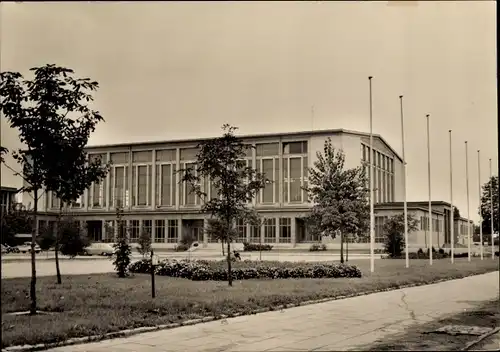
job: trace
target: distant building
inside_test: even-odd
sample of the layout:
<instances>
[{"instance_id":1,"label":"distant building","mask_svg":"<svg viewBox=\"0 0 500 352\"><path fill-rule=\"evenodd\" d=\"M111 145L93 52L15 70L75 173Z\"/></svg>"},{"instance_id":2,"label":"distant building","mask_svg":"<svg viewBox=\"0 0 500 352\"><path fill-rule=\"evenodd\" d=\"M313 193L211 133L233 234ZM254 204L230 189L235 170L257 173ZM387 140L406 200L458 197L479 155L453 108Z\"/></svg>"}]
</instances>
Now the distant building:
<instances>
[{"instance_id":1,"label":"distant building","mask_svg":"<svg viewBox=\"0 0 500 352\"><path fill-rule=\"evenodd\" d=\"M153 248L175 246L184 235L188 235L208 247L214 246L217 241L208 237L204 230L209 216L200 213L201 199L189 193L186 184L180 184L176 171L194 164L197 151L196 146L203 139L193 139L95 146L87 147L90 156L101 156L104 162L112 161L111 171L103 182L94 184L71 208L73 215L87 225L89 235L96 241L114 241L114 236L105 224L114 224L116 205L124 206L124 217L130 229L130 242L136 243L142 230L152 231ZM292 247L317 241L308 233L304 219L311 206L302 187L308 184L308 170L317 159L316 153L322 151L325 140L330 137L334 147L345 151L345 168L361 166L369 168L369 137L367 133L343 130L322 130L305 132L241 136L243 142L256 146L246 156L247 165L254 167L274 182L261 191L250 205L256 208L266 222L258 229L237 220L236 226L239 235L236 241L271 243L276 246ZM402 159L380 135L374 135L373 142L376 227L376 240L379 246L383 242L381 227L387 216L402 211L403 177ZM43 194L38 204L41 223L55 220L55 215L59 208L59 200L49 191ZM437 221L445 221L446 208L443 202L436 202L433 217ZM442 224L432 242L436 246L446 241L445 228ZM420 246L427 246L424 237L420 233L412 235L411 241ZM424 217L426 207L417 202L410 210L416 212L418 217ZM202 186L210 196L215 192L207 179Z\"/></svg>"},{"instance_id":2,"label":"distant building","mask_svg":"<svg viewBox=\"0 0 500 352\"><path fill-rule=\"evenodd\" d=\"M3 187L3 185L0 189L0 212L2 213L6 213L10 211L12 206L16 203L16 195L19 191L15 188L9 187Z\"/></svg>"}]
</instances>

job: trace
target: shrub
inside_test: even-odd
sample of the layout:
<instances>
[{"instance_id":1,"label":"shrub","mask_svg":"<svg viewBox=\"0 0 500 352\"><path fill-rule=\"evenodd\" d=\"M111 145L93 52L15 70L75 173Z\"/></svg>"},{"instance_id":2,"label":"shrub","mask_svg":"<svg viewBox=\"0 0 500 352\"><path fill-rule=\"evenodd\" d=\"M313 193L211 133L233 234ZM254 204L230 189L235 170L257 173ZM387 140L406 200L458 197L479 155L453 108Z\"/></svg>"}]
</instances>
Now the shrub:
<instances>
[{"instance_id":1,"label":"shrub","mask_svg":"<svg viewBox=\"0 0 500 352\"><path fill-rule=\"evenodd\" d=\"M140 234L138 241L139 246L138 248L138 252L143 256L147 256L145 255L149 254L152 249L152 243L151 234L149 231L143 230Z\"/></svg>"},{"instance_id":2,"label":"shrub","mask_svg":"<svg viewBox=\"0 0 500 352\"><path fill-rule=\"evenodd\" d=\"M59 236L59 245L60 251L63 255L67 255L71 257L74 257L83 251L86 247L90 245L90 240L87 236L85 232L80 226L79 222L74 221L70 220L60 221Z\"/></svg>"},{"instance_id":3,"label":"shrub","mask_svg":"<svg viewBox=\"0 0 500 352\"><path fill-rule=\"evenodd\" d=\"M189 245L181 243L179 243L175 248L176 251L187 251L189 249Z\"/></svg>"},{"instance_id":4,"label":"shrub","mask_svg":"<svg viewBox=\"0 0 500 352\"><path fill-rule=\"evenodd\" d=\"M274 246L272 246L268 244L259 244L244 242L243 244L244 246L243 251L271 251L273 247Z\"/></svg>"},{"instance_id":5,"label":"shrub","mask_svg":"<svg viewBox=\"0 0 500 352\"><path fill-rule=\"evenodd\" d=\"M330 263L267 263L247 261L235 263L235 266L232 271L232 278L236 280L259 279L313 278L358 278L362 275L360 270L356 266L348 264ZM222 262L190 261L165 260L161 262L156 266L155 271L156 275L189 279L195 281L204 281L208 280L217 281L223 281L227 280L227 271ZM129 267L130 272L139 273L148 273L150 269L150 262L147 258L133 263Z\"/></svg>"},{"instance_id":6,"label":"shrub","mask_svg":"<svg viewBox=\"0 0 500 352\"><path fill-rule=\"evenodd\" d=\"M439 248L438 253L442 255L446 254L445 253L444 249L443 248Z\"/></svg>"},{"instance_id":7,"label":"shrub","mask_svg":"<svg viewBox=\"0 0 500 352\"><path fill-rule=\"evenodd\" d=\"M419 248L417 252L417 254L423 254L423 252L422 248Z\"/></svg>"},{"instance_id":8,"label":"shrub","mask_svg":"<svg viewBox=\"0 0 500 352\"><path fill-rule=\"evenodd\" d=\"M324 244L315 244L317 243L310 245L309 251L325 251L327 250L327 246Z\"/></svg>"}]
</instances>

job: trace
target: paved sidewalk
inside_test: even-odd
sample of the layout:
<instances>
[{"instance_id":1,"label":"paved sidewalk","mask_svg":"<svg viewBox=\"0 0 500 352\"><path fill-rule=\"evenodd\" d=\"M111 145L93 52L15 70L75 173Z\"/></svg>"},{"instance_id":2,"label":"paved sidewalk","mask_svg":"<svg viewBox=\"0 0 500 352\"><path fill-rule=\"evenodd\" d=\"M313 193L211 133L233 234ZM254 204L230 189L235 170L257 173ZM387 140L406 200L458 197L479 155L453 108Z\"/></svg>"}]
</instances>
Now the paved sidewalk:
<instances>
[{"instance_id":1,"label":"paved sidewalk","mask_svg":"<svg viewBox=\"0 0 500 352\"><path fill-rule=\"evenodd\" d=\"M146 333L120 339L107 340L91 344L62 347L50 350L54 352L73 351L102 352L111 350L116 352L135 351L140 352L163 351L202 351L206 352L227 351L297 351L356 350L356 346L364 346L388 335L403 332L408 326L433 320L444 315L456 313L472 307L478 302L495 299L499 291L498 280L499 272L495 272L431 285L386 292L293 308L281 311L264 313L251 316L245 316L168 330Z\"/></svg>"}]
</instances>

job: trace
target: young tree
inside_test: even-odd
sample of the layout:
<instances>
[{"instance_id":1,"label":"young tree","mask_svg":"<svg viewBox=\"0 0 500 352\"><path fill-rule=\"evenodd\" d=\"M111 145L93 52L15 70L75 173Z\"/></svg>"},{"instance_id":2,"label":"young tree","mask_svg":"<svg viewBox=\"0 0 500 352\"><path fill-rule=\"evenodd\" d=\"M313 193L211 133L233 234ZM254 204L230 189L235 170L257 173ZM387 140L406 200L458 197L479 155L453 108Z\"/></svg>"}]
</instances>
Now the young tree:
<instances>
[{"instance_id":1,"label":"young tree","mask_svg":"<svg viewBox=\"0 0 500 352\"><path fill-rule=\"evenodd\" d=\"M384 244L384 250L392 257L397 257L401 256L406 246L404 234L404 214L402 213L389 217L383 226L383 230L385 235ZM408 233L418 230L419 221L415 218L413 214L408 214Z\"/></svg>"},{"instance_id":2,"label":"young tree","mask_svg":"<svg viewBox=\"0 0 500 352\"><path fill-rule=\"evenodd\" d=\"M123 210L120 206L116 208L116 213L117 241L113 246L115 250L115 254L113 262L118 275L121 278L127 277L129 273L128 271L128 267L131 261L131 248L129 244L128 237L128 229L126 226L125 220L123 220Z\"/></svg>"},{"instance_id":3,"label":"young tree","mask_svg":"<svg viewBox=\"0 0 500 352\"><path fill-rule=\"evenodd\" d=\"M488 182L483 185L483 190L480 207L480 211L482 211L482 215L483 223L482 221L483 235L488 234L497 233L499 230L499 199L498 176L492 176ZM491 204L493 201L493 232L491 226ZM490 194L490 190L493 195L492 198Z\"/></svg>"},{"instance_id":4,"label":"young tree","mask_svg":"<svg viewBox=\"0 0 500 352\"><path fill-rule=\"evenodd\" d=\"M219 220L215 218L208 220L208 225L205 230L208 236L212 239L221 241L222 253L223 257L225 254L224 248L224 244L227 240L229 232L229 236L231 243L236 235L236 232L234 228L228 228Z\"/></svg>"},{"instance_id":5,"label":"young tree","mask_svg":"<svg viewBox=\"0 0 500 352\"><path fill-rule=\"evenodd\" d=\"M138 250L140 254L144 257L150 253L152 249L152 239L151 234L150 232L146 230L142 230L139 237L138 242L139 245Z\"/></svg>"},{"instance_id":6,"label":"young tree","mask_svg":"<svg viewBox=\"0 0 500 352\"><path fill-rule=\"evenodd\" d=\"M313 204L311 211L307 218L308 227L313 235L330 235L333 239L339 234L341 238L341 262L344 262L343 248L344 234L352 234L361 235L369 229L369 192L366 186L364 171L362 167L344 170L345 156L341 150L336 151L329 137L324 144L323 153L317 151L317 159L314 163L314 167L309 169L309 185L306 189Z\"/></svg>"},{"instance_id":7,"label":"young tree","mask_svg":"<svg viewBox=\"0 0 500 352\"><path fill-rule=\"evenodd\" d=\"M264 220L258 213L255 209L250 209L246 212L245 219L246 223L250 224L253 228L261 229L264 224ZM262 261L262 238L263 237L259 236L259 260Z\"/></svg>"},{"instance_id":8,"label":"young tree","mask_svg":"<svg viewBox=\"0 0 500 352\"><path fill-rule=\"evenodd\" d=\"M26 80L19 72L0 72L0 111L8 121L11 128L18 128L20 141L26 148L12 152L13 156L23 168L24 192L32 193L34 198L32 236L31 265L31 278L30 291L31 301L30 314L36 314L36 266L34 250L36 235L36 228L38 212L38 198L43 187L51 188L54 175L61 171L59 158L61 149L65 144L66 137L64 133L72 129L67 125L74 119L81 122L82 130L90 133L93 129L88 125L89 121L102 120L100 114L81 104L83 100L88 102L93 99L87 92L97 89L97 83L86 79L72 79L73 70L51 65L47 65L30 69L34 74L33 80ZM88 138L85 134L80 137Z\"/></svg>"},{"instance_id":9,"label":"young tree","mask_svg":"<svg viewBox=\"0 0 500 352\"><path fill-rule=\"evenodd\" d=\"M87 235L86 231L81 227L80 223L71 217L64 217L59 223L58 234L60 238L58 245L60 245L60 250L63 255L67 255L72 258L79 254L83 252L86 247L90 245L91 242Z\"/></svg>"},{"instance_id":10,"label":"young tree","mask_svg":"<svg viewBox=\"0 0 500 352\"><path fill-rule=\"evenodd\" d=\"M247 154L247 150L254 147L243 143L241 139L234 135L235 127L226 124L222 127L224 132L222 137L217 138L202 142L198 145L199 151L197 155L196 172L192 169L179 170L181 174L181 182L185 182L191 186L191 192L193 192L204 201L201 211L210 214L221 223L223 227L229 229L226 233L228 277L228 284L232 287L231 256L231 230L236 219L243 218L247 210L248 203L254 198L258 190L265 187L266 181L264 176L251 167L247 167L245 158ZM209 199L201 186L206 178L210 180L217 191L217 196Z\"/></svg>"}]
</instances>

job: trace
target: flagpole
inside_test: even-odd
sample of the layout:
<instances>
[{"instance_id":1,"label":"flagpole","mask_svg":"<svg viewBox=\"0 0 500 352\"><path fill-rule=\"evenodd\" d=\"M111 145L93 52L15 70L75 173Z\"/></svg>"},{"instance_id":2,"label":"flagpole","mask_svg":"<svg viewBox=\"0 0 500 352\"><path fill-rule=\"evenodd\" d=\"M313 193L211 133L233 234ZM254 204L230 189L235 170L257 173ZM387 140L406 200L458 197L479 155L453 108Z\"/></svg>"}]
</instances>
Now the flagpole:
<instances>
[{"instance_id":1,"label":"flagpole","mask_svg":"<svg viewBox=\"0 0 500 352\"><path fill-rule=\"evenodd\" d=\"M494 231L494 227L493 206L493 188L492 167L492 160L490 157L489 161L490 181L490 214L491 228L490 232L491 236L491 241L492 259L496 259L494 257L494 241L493 237Z\"/></svg>"},{"instance_id":2,"label":"flagpole","mask_svg":"<svg viewBox=\"0 0 500 352\"><path fill-rule=\"evenodd\" d=\"M478 155L478 183L479 203L479 214L480 240L480 257L482 261L483 259L483 235L482 226L483 220L481 202L481 189L482 191L481 183L481 179L480 158L480 150L477 151Z\"/></svg>"},{"instance_id":3,"label":"flagpole","mask_svg":"<svg viewBox=\"0 0 500 352\"><path fill-rule=\"evenodd\" d=\"M426 115L427 123L427 141L428 163L428 189L429 199L428 203L429 219L429 264L432 265L433 263L432 249L433 247L433 225L432 212L431 189L431 170L430 147L430 130L429 119L430 115L428 114Z\"/></svg>"},{"instance_id":4,"label":"flagpole","mask_svg":"<svg viewBox=\"0 0 500 352\"><path fill-rule=\"evenodd\" d=\"M374 173L373 166L375 161L373 157L373 125L372 102L372 76L369 76L369 107L370 129L370 159L369 157L370 165L370 271L374 273L374 248L375 244L374 223L374 205L373 180Z\"/></svg>"},{"instance_id":5,"label":"flagpole","mask_svg":"<svg viewBox=\"0 0 500 352\"><path fill-rule=\"evenodd\" d=\"M403 171L403 184L404 189L403 193L404 197L404 228L405 248L405 252L406 268L410 267L409 266L409 256L408 229L408 225L407 202L407 187L406 183L407 174L405 154L404 133L404 124L403 103L403 95L398 96L400 100L401 120L402 144Z\"/></svg>"},{"instance_id":6,"label":"flagpole","mask_svg":"<svg viewBox=\"0 0 500 352\"><path fill-rule=\"evenodd\" d=\"M469 182L468 161L468 146L467 141L465 141L466 161L466 183L467 203L467 217L468 225L467 223L468 235L468 261L471 261L471 234L470 217L470 213L469 192Z\"/></svg>"},{"instance_id":7,"label":"flagpole","mask_svg":"<svg viewBox=\"0 0 500 352\"><path fill-rule=\"evenodd\" d=\"M449 130L449 138L450 148L449 152L450 156L450 192L451 214L451 222L450 233L451 255L451 263L454 263L454 227L455 221L454 216L453 195L453 182L452 169L453 171L452 164L452 130Z\"/></svg>"}]
</instances>

